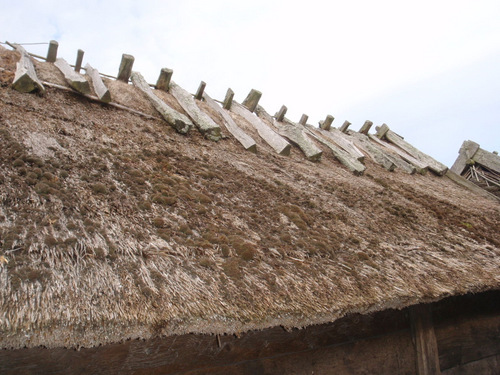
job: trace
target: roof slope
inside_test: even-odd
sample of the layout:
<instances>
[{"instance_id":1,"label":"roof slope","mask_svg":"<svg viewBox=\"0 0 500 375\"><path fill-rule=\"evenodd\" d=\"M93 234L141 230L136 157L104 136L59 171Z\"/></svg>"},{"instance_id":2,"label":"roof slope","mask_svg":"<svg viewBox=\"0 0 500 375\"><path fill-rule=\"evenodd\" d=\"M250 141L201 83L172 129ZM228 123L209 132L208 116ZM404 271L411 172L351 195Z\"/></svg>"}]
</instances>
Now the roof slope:
<instances>
[{"instance_id":1,"label":"roof slope","mask_svg":"<svg viewBox=\"0 0 500 375\"><path fill-rule=\"evenodd\" d=\"M257 154L247 152L231 137L215 143L194 132L182 136L164 123L132 86L116 81L109 84L113 99L148 114L149 118L91 101L77 95L48 87L45 97L18 93L10 88L16 53L2 51L0 80L0 347L15 348L26 346L91 346L134 338L195 332L232 333L275 326L297 327L334 320L348 313L398 308L451 295L499 288L500 282L500 204L474 194L445 177L386 171L366 158L367 170L363 176L355 176L338 163L325 147L321 163L308 162L295 147L289 156L279 156L262 143ZM49 64L36 64L42 80L62 80ZM168 93L162 93L164 100L183 112ZM244 120L235 116L240 126L246 126ZM205 108L216 120L218 115Z\"/></svg>"}]
</instances>

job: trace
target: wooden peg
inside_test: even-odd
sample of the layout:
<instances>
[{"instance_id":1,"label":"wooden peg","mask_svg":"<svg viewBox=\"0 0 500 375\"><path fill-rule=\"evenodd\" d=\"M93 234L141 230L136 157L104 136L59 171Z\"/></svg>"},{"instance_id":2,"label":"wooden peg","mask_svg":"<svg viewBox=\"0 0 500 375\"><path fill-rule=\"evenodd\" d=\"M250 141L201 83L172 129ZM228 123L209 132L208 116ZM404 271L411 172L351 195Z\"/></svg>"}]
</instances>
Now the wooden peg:
<instances>
[{"instance_id":1,"label":"wooden peg","mask_svg":"<svg viewBox=\"0 0 500 375\"><path fill-rule=\"evenodd\" d=\"M282 105L281 109L279 111L276 116L276 120L279 122L282 122L287 111L287 107L284 105Z\"/></svg>"},{"instance_id":2,"label":"wooden peg","mask_svg":"<svg viewBox=\"0 0 500 375\"><path fill-rule=\"evenodd\" d=\"M230 88L228 88L223 104L223 108L230 111L232 103L234 95L234 93L232 89Z\"/></svg>"},{"instance_id":3,"label":"wooden peg","mask_svg":"<svg viewBox=\"0 0 500 375\"><path fill-rule=\"evenodd\" d=\"M350 122L346 120L343 124L339 129L341 132L346 133L348 128L351 124Z\"/></svg>"},{"instance_id":4,"label":"wooden peg","mask_svg":"<svg viewBox=\"0 0 500 375\"><path fill-rule=\"evenodd\" d=\"M119 73L118 74L117 79L122 81L128 83L129 80L132 72L132 69L134 61L135 60L133 56L128 54L123 54L119 69Z\"/></svg>"},{"instance_id":5,"label":"wooden peg","mask_svg":"<svg viewBox=\"0 0 500 375\"><path fill-rule=\"evenodd\" d=\"M333 116L329 115L327 115L325 120L321 123L320 124L320 128L324 130L330 130L332 122L333 122L334 118Z\"/></svg>"},{"instance_id":6,"label":"wooden peg","mask_svg":"<svg viewBox=\"0 0 500 375\"><path fill-rule=\"evenodd\" d=\"M77 73L79 73L81 69L82 65L83 58L84 54L84 51L80 49L78 49L77 54L77 56L74 69Z\"/></svg>"},{"instance_id":7,"label":"wooden peg","mask_svg":"<svg viewBox=\"0 0 500 375\"><path fill-rule=\"evenodd\" d=\"M55 62L57 58L58 42L54 40L51 40L49 44L48 52L46 60L47 62L51 62L53 63Z\"/></svg>"},{"instance_id":8,"label":"wooden peg","mask_svg":"<svg viewBox=\"0 0 500 375\"><path fill-rule=\"evenodd\" d=\"M200 100L202 99L204 90L206 86L206 83L203 81L202 80L195 95L195 99Z\"/></svg>"},{"instance_id":9,"label":"wooden peg","mask_svg":"<svg viewBox=\"0 0 500 375\"><path fill-rule=\"evenodd\" d=\"M300 122L299 120L299 124L303 125L307 125L306 124L308 120L308 115L304 114L301 117Z\"/></svg>"},{"instance_id":10,"label":"wooden peg","mask_svg":"<svg viewBox=\"0 0 500 375\"><path fill-rule=\"evenodd\" d=\"M361 133L367 135L368 133L368 132L373 124L373 122L368 120L367 119L359 131L359 133Z\"/></svg>"},{"instance_id":11,"label":"wooden peg","mask_svg":"<svg viewBox=\"0 0 500 375\"><path fill-rule=\"evenodd\" d=\"M173 70L166 68L162 68L158 79L155 88L166 92L168 91L172 75L173 75Z\"/></svg>"},{"instance_id":12,"label":"wooden peg","mask_svg":"<svg viewBox=\"0 0 500 375\"><path fill-rule=\"evenodd\" d=\"M263 94L259 91L254 89L252 89L246 98L242 103L242 105L246 107L250 112L254 112L262 95Z\"/></svg>"}]
</instances>

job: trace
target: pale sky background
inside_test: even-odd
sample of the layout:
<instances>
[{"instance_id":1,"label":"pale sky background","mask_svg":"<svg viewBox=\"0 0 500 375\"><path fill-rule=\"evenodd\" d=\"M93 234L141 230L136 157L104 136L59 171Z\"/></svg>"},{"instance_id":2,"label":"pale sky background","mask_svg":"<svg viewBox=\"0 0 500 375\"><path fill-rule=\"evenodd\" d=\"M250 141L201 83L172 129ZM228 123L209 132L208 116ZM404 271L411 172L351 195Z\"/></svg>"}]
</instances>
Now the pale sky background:
<instances>
[{"instance_id":1,"label":"pale sky background","mask_svg":"<svg viewBox=\"0 0 500 375\"><path fill-rule=\"evenodd\" d=\"M19 43L59 41L59 56L74 64L77 48L85 51L83 66L88 62L103 73L117 75L122 53L135 55L134 70L140 71L150 83L155 83L162 66L174 69L173 79L190 92L195 92L202 79L207 83L206 91L214 98L222 100L228 87L235 91L235 99L241 102L252 88L262 91L261 105L272 115L284 104L288 107L287 117L297 122L303 113L309 114L309 123L316 125L330 113L336 118L332 126L339 127L346 119L352 123L351 128L357 131L367 118L377 125L384 123L415 146L447 165L452 166L463 140L472 139L489 151L500 150L500 0L428 0L410 1L400 0L284 1L262 0L104 1L95 0L77 1L19 1L2 1L0 17L0 40ZM47 46L25 46L29 52L46 55Z\"/></svg>"}]
</instances>

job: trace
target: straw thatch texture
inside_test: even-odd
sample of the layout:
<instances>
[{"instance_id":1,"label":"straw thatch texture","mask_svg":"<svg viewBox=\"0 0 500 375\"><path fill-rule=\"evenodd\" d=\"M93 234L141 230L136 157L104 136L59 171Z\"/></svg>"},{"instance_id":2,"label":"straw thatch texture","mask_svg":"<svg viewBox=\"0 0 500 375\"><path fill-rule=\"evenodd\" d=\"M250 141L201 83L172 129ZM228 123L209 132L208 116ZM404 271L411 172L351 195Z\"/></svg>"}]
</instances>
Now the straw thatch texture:
<instances>
[{"instance_id":1,"label":"straw thatch texture","mask_svg":"<svg viewBox=\"0 0 500 375\"><path fill-rule=\"evenodd\" d=\"M15 348L26 346L91 346L133 338L186 333L232 333L274 326L297 327L332 321L351 312L364 312L395 308L463 293L499 288L500 280L500 204L478 197L444 177L390 173L367 160L365 176L355 177L339 164L325 148L322 163L307 162L298 149L293 149L290 157L277 156L266 144L259 144L259 154L246 153L235 139L228 138L214 144L195 132L182 137L160 120L148 119L118 109L95 103L73 94L49 88L45 97L18 93L8 87L15 55L2 49L0 61L0 139L0 347ZM117 82L110 87L112 98L155 116L148 103L120 99L121 85L131 97L133 88ZM51 65L37 64L38 73L50 71ZM241 127L249 126L240 118L235 117Z\"/></svg>"}]
</instances>

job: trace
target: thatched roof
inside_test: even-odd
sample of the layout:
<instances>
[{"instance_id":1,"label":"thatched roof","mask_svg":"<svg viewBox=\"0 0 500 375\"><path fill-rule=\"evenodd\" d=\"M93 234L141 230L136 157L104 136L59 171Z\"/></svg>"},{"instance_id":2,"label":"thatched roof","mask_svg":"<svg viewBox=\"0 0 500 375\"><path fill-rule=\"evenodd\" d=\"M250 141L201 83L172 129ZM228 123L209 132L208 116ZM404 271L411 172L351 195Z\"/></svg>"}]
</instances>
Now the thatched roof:
<instances>
[{"instance_id":1,"label":"thatched roof","mask_svg":"<svg viewBox=\"0 0 500 375\"><path fill-rule=\"evenodd\" d=\"M336 320L346 314L396 308L465 293L498 289L500 282L500 206L498 202L473 193L444 176L388 172L366 157L367 172L357 177L337 162L326 147L321 162L310 162L294 147L290 156L280 156L262 142L256 154L247 152L231 136L214 143L195 132L180 136L161 119L149 118L91 101L75 94L49 87L44 97L16 92L10 88L18 54L2 49L0 53L0 270L0 347L7 348L42 346L87 347L135 338L188 333L235 333L276 326L299 327ZM133 86L109 81L113 100L157 118L158 114ZM36 63L41 80L64 84L64 80L50 63ZM163 99L182 112L170 94L161 93ZM234 116L239 125L252 132L243 119ZM205 108L216 120L218 115Z\"/></svg>"}]
</instances>

